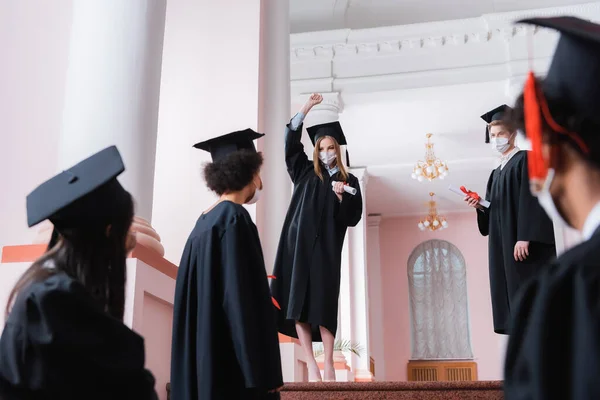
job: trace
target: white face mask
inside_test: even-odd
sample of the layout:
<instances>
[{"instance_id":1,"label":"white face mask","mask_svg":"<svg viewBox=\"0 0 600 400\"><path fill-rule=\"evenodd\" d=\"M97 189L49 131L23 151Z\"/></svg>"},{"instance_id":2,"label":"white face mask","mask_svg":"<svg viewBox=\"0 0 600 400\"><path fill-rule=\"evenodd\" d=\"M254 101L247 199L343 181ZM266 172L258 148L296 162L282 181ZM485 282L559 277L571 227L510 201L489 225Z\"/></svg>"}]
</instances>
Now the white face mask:
<instances>
[{"instance_id":1,"label":"white face mask","mask_svg":"<svg viewBox=\"0 0 600 400\"><path fill-rule=\"evenodd\" d=\"M541 191L537 195L538 202L545 211L551 220L555 221L559 221L566 226L570 226L563 218L556 207L556 206L550 192L550 188L555 174L555 169L549 169Z\"/></svg>"},{"instance_id":2,"label":"white face mask","mask_svg":"<svg viewBox=\"0 0 600 400\"><path fill-rule=\"evenodd\" d=\"M491 139L491 144L492 148L502 154L508 150L510 146L509 140L508 138L500 137L496 137Z\"/></svg>"},{"instance_id":3,"label":"white face mask","mask_svg":"<svg viewBox=\"0 0 600 400\"><path fill-rule=\"evenodd\" d=\"M262 191L262 189L259 189L259 188L255 183L256 187L253 197L248 201L245 203L250 205L252 204L255 204L260 198Z\"/></svg>"},{"instance_id":4,"label":"white face mask","mask_svg":"<svg viewBox=\"0 0 600 400\"><path fill-rule=\"evenodd\" d=\"M319 153L319 158L325 165L329 165L336 159L336 155L335 151L323 151Z\"/></svg>"}]
</instances>

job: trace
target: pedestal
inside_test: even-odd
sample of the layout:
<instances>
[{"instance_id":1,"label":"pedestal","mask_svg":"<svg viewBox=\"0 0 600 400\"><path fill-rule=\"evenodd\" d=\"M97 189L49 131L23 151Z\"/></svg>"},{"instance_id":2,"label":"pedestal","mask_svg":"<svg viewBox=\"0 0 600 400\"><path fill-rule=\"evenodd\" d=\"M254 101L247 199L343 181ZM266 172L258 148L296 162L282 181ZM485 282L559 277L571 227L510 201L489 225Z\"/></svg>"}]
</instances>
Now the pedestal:
<instances>
[{"instance_id":1,"label":"pedestal","mask_svg":"<svg viewBox=\"0 0 600 400\"><path fill-rule=\"evenodd\" d=\"M279 334L280 349L282 365L283 382L308 382L308 371L306 358L298 340L281 334Z\"/></svg>"},{"instance_id":2,"label":"pedestal","mask_svg":"<svg viewBox=\"0 0 600 400\"><path fill-rule=\"evenodd\" d=\"M174 295L177 267L160 256L156 252L138 243L127 263L127 275L124 323L145 338L146 366L153 374L156 380L155 388L161 400L167 400L166 385L170 378L171 340ZM16 282L22 274L46 249L46 244L32 244L34 245L8 246L3 248L0 266L0 304L5 305L11 290ZM3 323L0 327L0 334L3 327Z\"/></svg>"}]
</instances>

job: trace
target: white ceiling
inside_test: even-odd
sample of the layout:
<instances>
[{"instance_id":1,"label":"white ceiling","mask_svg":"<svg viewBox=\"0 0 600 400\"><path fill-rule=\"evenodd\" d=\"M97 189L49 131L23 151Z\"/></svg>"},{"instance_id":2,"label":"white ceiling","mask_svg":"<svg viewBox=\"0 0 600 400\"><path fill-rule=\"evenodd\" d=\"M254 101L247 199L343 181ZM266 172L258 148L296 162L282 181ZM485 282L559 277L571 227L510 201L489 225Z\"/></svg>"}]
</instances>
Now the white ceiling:
<instances>
[{"instance_id":1,"label":"white ceiling","mask_svg":"<svg viewBox=\"0 0 600 400\"><path fill-rule=\"evenodd\" d=\"M484 14L540 8L581 4L589 2L584 0L435 0L290 0L291 33L339 29L346 28L357 29L410 24L416 23L477 17Z\"/></svg>"}]
</instances>

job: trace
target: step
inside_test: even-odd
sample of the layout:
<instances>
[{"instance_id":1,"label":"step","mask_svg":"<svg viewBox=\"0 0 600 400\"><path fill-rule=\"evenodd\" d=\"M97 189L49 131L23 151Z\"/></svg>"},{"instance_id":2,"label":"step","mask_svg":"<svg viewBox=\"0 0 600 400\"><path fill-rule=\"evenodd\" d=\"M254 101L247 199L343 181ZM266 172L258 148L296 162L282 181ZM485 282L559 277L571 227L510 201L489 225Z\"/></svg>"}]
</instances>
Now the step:
<instances>
[{"instance_id":1,"label":"step","mask_svg":"<svg viewBox=\"0 0 600 400\"><path fill-rule=\"evenodd\" d=\"M504 400L501 381L474 381L472 382L380 382L358 383L347 382L333 383L287 383L281 391L281 400L320 400L324 399L331 400L451 400Z\"/></svg>"}]
</instances>

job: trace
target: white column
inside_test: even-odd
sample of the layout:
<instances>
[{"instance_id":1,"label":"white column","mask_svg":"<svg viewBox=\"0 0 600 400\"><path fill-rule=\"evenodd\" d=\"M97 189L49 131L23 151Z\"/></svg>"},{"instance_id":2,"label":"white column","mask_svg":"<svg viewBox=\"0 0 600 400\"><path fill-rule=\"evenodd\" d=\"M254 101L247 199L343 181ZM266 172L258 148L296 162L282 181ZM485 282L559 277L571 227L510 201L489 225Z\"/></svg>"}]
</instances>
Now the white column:
<instances>
[{"instance_id":1,"label":"white column","mask_svg":"<svg viewBox=\"0 0 600 400\"><path fill-rule=\"evenodd\" d=\"M262 0L260 7L261 12L260 21L259 99L258 117L258 131L266 134L259 142L259 150L263 152L264 162L261 172L264 188L262 196L256 207L256 219L264 254L266 269L270 273L273 268L282 227L288 209L292 185L286 167L284 155L284 129L289 120L290 107L289 6L289 1L273 0Z\"/></svg>"},{"instance_id":2,"label":"white column","mask_svg":"<svg viewBox=\"0 0 600 400\"><path fill-rule=\"evenodd\" d=\"M137 223L147 224L144 220L151 221L152 213L157 126L166 0L78 0L73 3L73 8L63 121L59 152L59 171L67 168L98 151L111 145L117 146L124 160L126 171L118 179L135 199L136 213L140 218ZM157 250L162 252L162 246L158 245Z\"/></svg>"},{"instance_id":3,"label":"white column","mask_svg":"<svg viewBox=\"0 0 600 400\"><path fill-rule=\"evenodd\" d=\"M361 220L355 227L349 229L347 237L348 243L351 274L350 286L351 324L351 340L360 343L364 349L363 354L359 357L352 355L351 365L357 380L372 380L372 375L370 371L369 320L369 299L367 265L367 238L366 189L368 181L368 174L364 168L350 170L359 180L360 187L363 197L363 212Z\"/></svg>"},{"instance_id":4,"label":"white column","mask_svg":"<svg viewBox=\"0 0 600 400\"><path fill-rule=\"evenodd\" d=\"M369 352L373 357L375 364L375 378L380 381L385 379L385 371L384 330L383 301L380 250L380 228L381 216L377 215L367 216L367 261L368 291L369 308L368 306L369 320Z\"/></svg>"}]
</instances>

